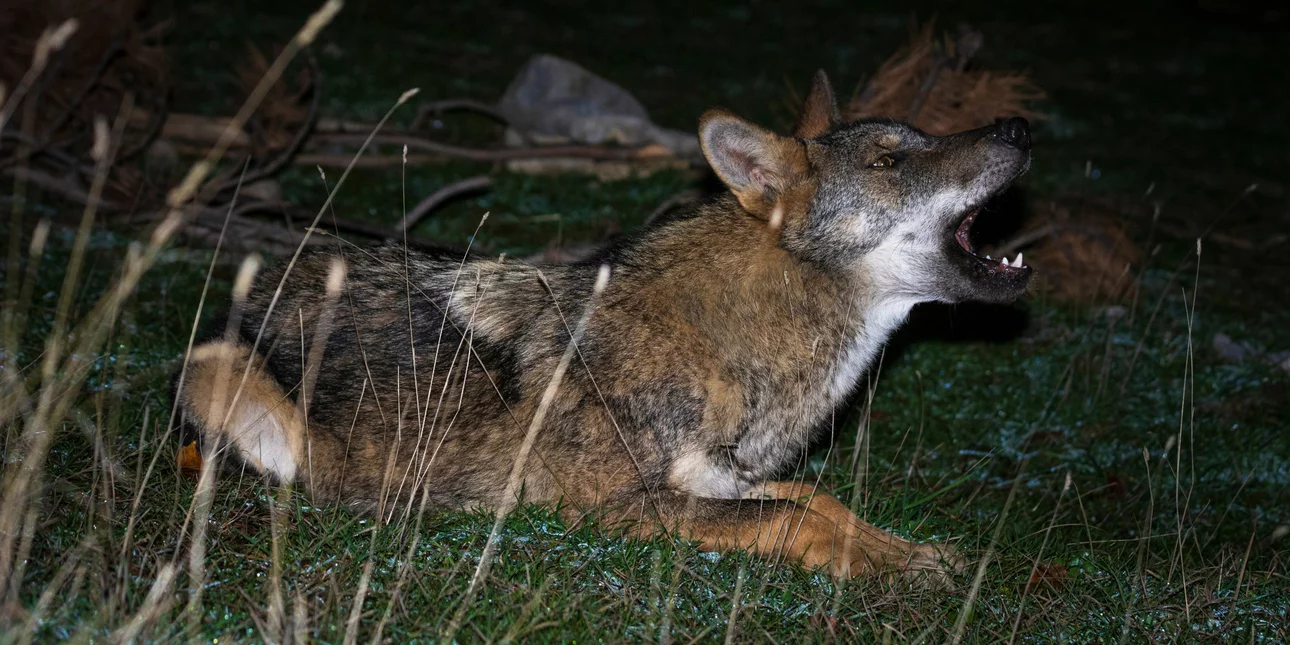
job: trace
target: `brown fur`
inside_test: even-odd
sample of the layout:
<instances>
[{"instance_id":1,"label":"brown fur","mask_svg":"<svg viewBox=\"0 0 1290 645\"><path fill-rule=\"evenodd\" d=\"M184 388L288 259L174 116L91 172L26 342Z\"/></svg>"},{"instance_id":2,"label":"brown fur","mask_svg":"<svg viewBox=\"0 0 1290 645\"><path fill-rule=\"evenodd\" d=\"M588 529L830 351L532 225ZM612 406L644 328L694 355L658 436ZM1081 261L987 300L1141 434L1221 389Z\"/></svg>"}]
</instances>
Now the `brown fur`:
<instances>
[{"instance_id":1,"label":"brown fur","mask_svg":"<svg viewBox=\"0 0 1290 645\"><path fill-rule=\"evenodd\" d=\"M833 497L775 478L798 461L915 301L957 298L963 291L999 300L1018 296L1029 274L962 255L963 270L934 261L952 241L954 220L1021 172L1022 154L988 130L939 141L895 123L839 125L827 81L818 77L798 137L780 137L719 110L704 115L699 133L709 160L733 193L652 226L583 264L542 266L388 247L308 251L295 264L260 275L227 334L201 347L178 395L205 448L223 445L257 470L303 486L316 498L376 512L385 520L403 518L416 506L512 508L517 498L560 508L571 520L590 513L640 536L673 529L710 550L744 549L849 576L880 571L939 572L954 562L943 547L913 544L862 521ZM573 361L534 438L517 490L509 479L545 391L587 306L591 311ZM871 154L894 154L892 139L910 146L911 179L867 164ZM607 288L589 305L600 265L613 268ZM343 288L325 288L338 260L347 266ZM928 244L925 258L902 254Z\"/></svg>"}]
</instances>

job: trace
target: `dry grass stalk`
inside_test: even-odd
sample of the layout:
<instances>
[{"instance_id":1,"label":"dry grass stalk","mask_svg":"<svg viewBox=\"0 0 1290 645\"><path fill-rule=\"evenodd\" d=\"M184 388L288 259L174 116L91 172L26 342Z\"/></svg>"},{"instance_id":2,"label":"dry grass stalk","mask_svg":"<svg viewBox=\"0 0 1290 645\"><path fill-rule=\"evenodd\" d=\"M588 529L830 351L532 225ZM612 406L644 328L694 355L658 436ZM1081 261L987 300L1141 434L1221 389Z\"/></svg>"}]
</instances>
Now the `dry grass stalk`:
<instances>
[{"instance_id":1,"label":"dry grass stalk","mask_svg":"<svg viewBox=\"0 0 1290 645\"><path fill-rule=\"evenodd\" d=\"M301 48L308 45L341 8L339 0L330 0L306 23L235 118L225 135L168 196L169 212L144 244L132 244L117 279L75 325L71 323L69 294L76 289L75 274L79 273L70 266L53 327L39 369L39 390L29 393L21 380L1 398L0 418L16 418L14 413L25 409L17 453L20 465L5 472L0 500L0 582L13 580L15 556L22 558L14 539L20 532L29 511L38 507L45 458L58 427L78 398L93 359L144 273L152 267L181 224L182 209L227 149L235 130L243 125L291 57ZM112 160L121 146L121 133L132 105L126 99L110 136L104 126L95 127L95 143L91 150L97 165L83 222L92 222ZM111 639L117 641L132 642L171 603L170 590L176 571L175 563L168 563L162 568L141 608ZM78 235L72 254L72 264L78 264L85 251L87 235Z\"/></svg>"},{"instance_id":2,"label":"dry grass stalk","mask_svg":"<svg viewBox=\"0 0 1290 645\"><path fill-rule=\"evenodd\" d=\"M543 424L585 331L598 299L604 291L610 277L610 267L606 264L601 266L591 296L574 329L569 330L570 340L541 398L537 409L529 425L510 472L503 506L495 511L496 516L479 561L460 605L444 630L444 641L450 641L462 625L467 611L488 574L496 549L503 522L521 501L522 475L528 459L535 443L537 433ZM539 271L539 278L545 285L545 279Z\"/></svg>"}]
</instances>

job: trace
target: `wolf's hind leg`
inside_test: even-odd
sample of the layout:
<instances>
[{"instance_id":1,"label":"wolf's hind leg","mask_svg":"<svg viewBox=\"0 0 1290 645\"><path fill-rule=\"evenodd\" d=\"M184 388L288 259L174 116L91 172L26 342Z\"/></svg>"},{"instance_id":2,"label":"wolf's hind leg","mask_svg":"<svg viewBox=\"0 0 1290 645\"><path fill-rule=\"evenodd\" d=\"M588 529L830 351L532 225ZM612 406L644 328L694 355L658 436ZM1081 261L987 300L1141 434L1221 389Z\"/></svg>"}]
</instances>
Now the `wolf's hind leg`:
<instances>
[{"instance_id":1,"label":"wolf's hind leg","mask_svg":"<svg viewBox=\"0 0 1290 645\"><path fill-rule=\"evenodd\" d=\"M295 480L305 460L305 429L298 409L276 381L263 369L261 360L253 360L250 348L232 341L215 341L194 348L191 361L180 391L180 398L187 422L194 424L201 436L203 452L220 447L261 473L268 474L283 483Z\"/></svg>"}]
</instances>

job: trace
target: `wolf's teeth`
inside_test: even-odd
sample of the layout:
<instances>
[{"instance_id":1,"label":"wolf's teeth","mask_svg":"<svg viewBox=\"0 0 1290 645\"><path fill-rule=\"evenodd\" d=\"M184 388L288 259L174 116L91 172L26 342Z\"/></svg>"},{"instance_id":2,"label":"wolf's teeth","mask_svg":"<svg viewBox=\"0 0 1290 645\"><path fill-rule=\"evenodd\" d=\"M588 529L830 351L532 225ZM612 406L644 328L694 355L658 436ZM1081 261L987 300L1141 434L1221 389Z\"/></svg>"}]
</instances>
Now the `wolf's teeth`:
<instances>
[{"instance_id":1,"label":"wolf's teeth","mask_svg":"<svg viewBox=\"0 0 1290 645\"><path fill-rule=\"evenodd\" d=\"M1015 260L1014 265L1019 267L1024 266L1022 262L1023 258L1023 253L1019 252L1019 253Z\"/></svg>"},{"instance_id":2,"label":"wolf's teeth","mask_svg":"<svg viewBox=\"0 0 1290 645\"><path fill-rule=\"evenodd\" d=\"M1004 257L1001 262L1004 266L1010 266L1009 261L1006 257Z\"/></svg>"},{"instance_id":3,"label":"wolf's teeth","mask_svg":"<svg viewBox=\"0 0 1290 645\"><path fill-rule=\"evenodd\" d=\"M988 260L992 260L991 256L989 255L986 256L986 257Z\"/></svg>"}]
</instances>

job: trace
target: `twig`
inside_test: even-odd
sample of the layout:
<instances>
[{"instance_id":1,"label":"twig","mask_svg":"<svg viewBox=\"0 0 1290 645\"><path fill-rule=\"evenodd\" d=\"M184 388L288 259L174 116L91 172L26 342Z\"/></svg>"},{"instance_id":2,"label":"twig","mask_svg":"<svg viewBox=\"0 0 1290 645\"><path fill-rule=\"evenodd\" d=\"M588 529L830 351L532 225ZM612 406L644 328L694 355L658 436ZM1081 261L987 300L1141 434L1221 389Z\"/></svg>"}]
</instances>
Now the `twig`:
<instances>
[{"instance_id":1,"label":"twig","mask_svg":"<svg viewBox=\"0 0 1290 645\"><path fill-rule=\"evenodd\" d=\"M965 71L972 58L980 51L984 43L984 38L981 32L965 24L960 24L957 30L955 45L954 69L959 72Z\"/></svg>"},{"instance_id":2,"label":"twig","mask_svg":"<svg viewBox=\"0 0 1290 645\"><path fill-rule=\"evenodd\" d=\"M420 105L409 129L413 131L420 130L428 116L453 111L466 111L478 113L503 124L509 124L508 119L494 107L479 101L468 99L448 99L437 101L427 102Z\"/></svg>"},{"instance_id":3,"label":"twig","mask_svg":"<svg viewBox=\"0 0 1290 645\"><path fill-rule=\"evenodd\" d=\"M363 567L357 592L354 598L346 625L344 640L344 645L355 645L357 641L358 628L362 613L362 609L367 593L374 563L370 557Z\"/></svg>"},{"instance_id":4,"label":"twig","mask_svg":"<svg viewBox=\"0 0 1290 645\"><path fill-rule=\"evenodd\" d=\"M75 110L94 87L100 84L106 72L116 57L124 51L119 36L115 36L110 43L88 80L66 104L63 110L50 128L46 132L44 138L46 145L52 137L63 128L71 118Z\"/></svg>"},{"instance_id":5,"label":"twig","mask_svg":"<svg viewBox=\"0 0 1290 645\"><path fill-rule=\"evenodd\" d=\"M164 120L162 136L168 139L205 145L219 141L232 121L232 117L208 117L186 113L169 113ZM230 147L242 148L251 145L250 137L240 125L229 143Z\"/></svg>"},{"instance_id":6,"label":"twig","mask_svg":"<svg viewBox=\"0 0 1290 645\"><path fill-rule=\"evenodd\" d=\"M321 88L321 73L316 58L309 54L306 58L310 72L310 90L312 96L306 117L288 145L266 164L248 173L245 179L247 185L251 184L276 174L284 168L301 149L317 121L320 106ZM209 195L214 196L232 189L240 182L225 180L212 189Z\"/></svg>"},{"instance_id":7,"label":"twig","mask_svg":"<svg viewBox=\"0 0 1290 645\"><path fill-rule=\"evenodd\" d=\"M504 148L472 148L443 143L406 133L390 133L378 135L372 143L377 145L406 146L412 149L475 161L496 161L518 159L561 157L586 158L601 160L636 160L671 156L671 151L664 146L650 145L634 148L624 148L587 145L574 145ZM312 139L321 145L359 145L366 137L352 134L319 134Z\"/></svg>"},{"instance_id":8,"label":"twig","mask_svg":"<svg viewBox=\"0 0 1290 645\"><path fill-rule=\"evenodd\" d=\"M11 140L20 147L24 146L28 148L9 157L0 159L0 169L8 168L19 164L33 158L43 156L52 158L68 169L79 168L82 164L80 159L60 149L42 145L34 138L12 130L0 131L0 144Z\"/></svg>"},{"instance_id":9,"label":"twig","mask_svg":"<svg viewBox=\"0 0 1290 645\"><path fill-rule=\"evenodd\" d=\"M475 571L456 611L443 632L443 640L452 641L477 593L486 578L496 550L501 529L506 518L521 500L523 476L527 462L534 445L538 431L543 424L585 332L598 300L603 293L610 277L610 267L606 264L600 266L597 277L578 323L570 336L568 344L543 392L511 468L505 493L500 500L500 507L495 512L495 519L485 544ZM544 276L539 272L539 279L550 293Z\"/></svg>"},{"instance_id":10,"label":"twig","mask_svg":"<svg viewBox=\"0 0 1290 645\"><path fill-rule=\"evenodd\" d=\"M478 191L490 187L492 182L490 176L482 175L455 182L440 189L424 199L413 208L396 228L396 232L401 233L410 229L428 214L444 203L462 194Z\"/></svg>"},{"instance_id":11,"label":"twig","mask_svg":"<svg viewBox=\"0 0 1290 645\"><path fill-rule=\"evenodd\" d=\"M943 69L948 66L949 61L940 46L936 46L934 50L934 59L932 67L927 76L923 81L912 101L907 117L907 121L914 122L924 106Z\"/></svg>"},{"instance_id":12,"label":"twig","mask_svg":"<svg viewBox=\"0 0 1290 645\"><path fill-rule=\"evenodd\" d=\"M230 236L228 241L237 238L250 241L255 248L264 245L277 245L295 248L304 238L304 234L287 228L276 223L263 222L235 212L231 214L218 208L206 208L198 207L191 209L191 220L185 228L190 230L197 229L219 230L227 217L229 229L238 231L238 235Z\"/></svg>"},{"instance_id":13,"label":"twig","mask_svg":"<svg viewBox=\"0 0 1290 645\"><path fill-rule=\"evenodd\" d=\"M343 168L349 166L352 160L354 168L373 169L379 169L402 165L404 161L400 155L367 155L354 161L351 155L341 154L305 153L297 156L294 160L295 165L314 167L319 166L326 168ZM406 161L407 165L414 166L445 162L447 158L441 155L421 155L408 155Z\"/></svg>"},{"instance_id":14,"label":"twig","mask_svg":"<svg viewBox=\"0 0 1290 645\"><path fill-rule=\"evenodd\" d=\"M368 132L373 124L356 121L351 121L328 117L321 117L316 124L314 130L317 133L348 133L355 134Z\"/></svg>"},{"instance_id":15,"label":"twig","mask_svg":"<svg viewBox=\"0 0 1290 645\"><path fill-rule=\"evenodd\" d=\"M659 217L681 206L692 203L699 200L703 195L702 191L695 189L689 189L673 195L662 202L649 214L645 220L645 224L653 223Z\"/></svg>"},{"instance_id":16,"label":"twig","mask_svg":"<svg viewBox=\"0 0 1290 645\"><path fill-rule=\"evenodd\" d=\"M253 200L244 202L229 210L227 204L207 206L188 206L185 211L185 228L192 232L218 231L227 216L230 230L237 230L237 235L228 236L251 241L249 245L243 244L240 249L255 248L262 242L274 248L281 246L293 248L305 237L304 232L292 230L279 224L250 217L257 213L284 215L292 221L312 221L314 214L288 202L268 200ZM330 225L335 231L355 234L378 241L402 240L402 231L345 218L333 218ZM119 223L129 225L151 224L164 219L167 211L155 211L118 218ZM437 243L421 238L408 238L407 243L412 248L438 248ZM311 243L332 243L325 240L311 240ZM314 232L326 234L324 230Z\"/></svg>"},{"instance_id":17,"label":"twig","mask_svg":"<svg viewBox=\"0 0 1290 645\"><path fill-rule=\"evenodd\" d=\"M99 211L119 211L123 209L122 205L99 198L93 198L84 188L65 178L59 178L41 171L29 169L25 171L23 179L28 183L38 186L46 190L60 195L68 200L81 205L88 205L92 200ZM6 169L0 172L6 177L15 177L23 170L17 169Z\"/></svg>"},{"instance_id":18,"label":"twig","mask_svg":"<svg viewBox=\"0 0 1290 645\"><path fill-rule=\"evenodd\" d=\"M1290 241L1290 237L1283 234L1273 235L1257 242L1252 240L1222 233L1210 233L1205 236L1206 242L1214 242L1222 246L1232 247L1249 251L1264 251L1280 245ZM1194 229L1190 230L1177 226L1161 223L1159 228L1168 235L1179 238L1194 238L1198 236Z\"/></svg>"},{"instance_id":19,"label":"twig","mask_svg":"<svg viewBox=\"0 0 1290 645\"><path fill-rule=\"evenodd\" d=\"M189 205L184 212L184 230L193 235L206 238L213 232L217 233L227 225L228 230L238 232L226 235L226 243L232 245L238 240L247 241L238 246L239 250L255 249L264 246L275 248L283 246L293 248L304 238L304 234L276 223L263 221L247 216L253 213L285 213L290 204L263 200L251 200L229 210L228 204L212 206ZM133 225L150 224L166 219L168 210L158 211L131 215L117 220L122 224Z\"/></svg>"}]
</instances>

